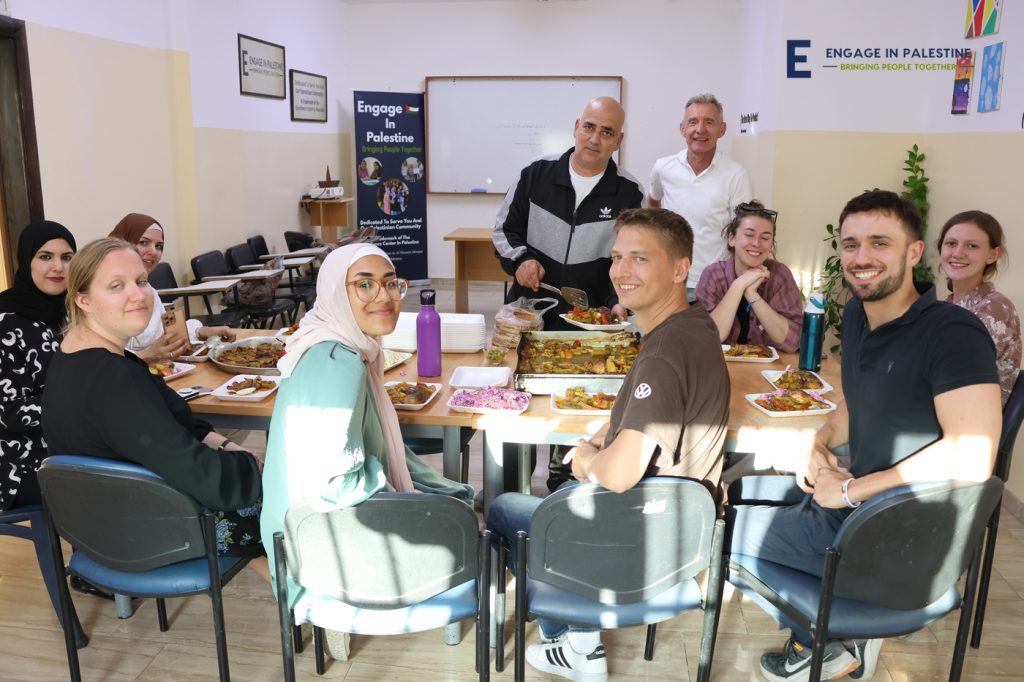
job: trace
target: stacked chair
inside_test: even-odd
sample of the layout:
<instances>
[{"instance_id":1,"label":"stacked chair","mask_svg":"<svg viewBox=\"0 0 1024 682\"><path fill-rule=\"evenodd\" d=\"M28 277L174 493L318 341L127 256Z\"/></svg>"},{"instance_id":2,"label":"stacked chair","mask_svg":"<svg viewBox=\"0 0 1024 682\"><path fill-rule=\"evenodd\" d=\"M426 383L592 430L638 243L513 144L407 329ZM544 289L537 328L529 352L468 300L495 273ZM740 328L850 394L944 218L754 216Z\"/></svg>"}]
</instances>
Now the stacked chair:
<instances>
[{"instance_id":1,"label":"stacked chair","mask_svg":"<svg viewBox=\"0 0 1024 682\"><path fill-rule=\"evenodd\" d=\"M276 296L281 299L292 301L298 310L298 305L304 305L307 313L316 297L315 286L309 284L301 286L296 284L289 271L289 281L280 285ZM260 265L261 261L253 251L250 244L246 242L230 247L225 251L226 261L230 270L234 272L245 272L241 268L245 266ZM283 293L281 289L287 289Z\"/></svg>"},{"instance_id":2,"label":"stacked chair","mask_svg":"<svg viewBox=\"0 0 1024 682\"><path fill-rule=\"evenodd\" d=\"M229 306L228 310L244 314L248 325L259 328L267 326L273 326L274 321L280 316L289 326L292 322L296 307L295 302L287 299L275 299L263 306L255 306L239 305ZM232 274L224 255L218 251L208 251L191 259L191 266L196 278L195 283L201 282L205 277L228 275ZM212 314L208 298L204 297L208 312Z\"/></svg>"}]
</instances>

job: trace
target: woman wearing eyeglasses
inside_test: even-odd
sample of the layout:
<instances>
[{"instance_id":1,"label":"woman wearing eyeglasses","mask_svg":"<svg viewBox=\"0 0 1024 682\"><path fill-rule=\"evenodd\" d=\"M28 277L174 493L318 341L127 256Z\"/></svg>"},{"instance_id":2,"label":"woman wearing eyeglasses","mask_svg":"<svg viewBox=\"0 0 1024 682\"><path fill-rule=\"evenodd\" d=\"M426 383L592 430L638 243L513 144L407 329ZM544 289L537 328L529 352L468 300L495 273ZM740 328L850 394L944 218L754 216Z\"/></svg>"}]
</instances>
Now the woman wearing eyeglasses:
<instances>
[{"instance_id":1,"label":"woman wearing eyeglasses","mask_svg":"<svg viewBox=\"0 0 1024 682\"><path fill-rule=\"evenodd\" d=\"M320 512L356 505L381 490L431 492L451 495L471 503L473 488L443 478L404 446L396 413L384 386L380 338L394 330L409 283L397 277L392 260L378 247L366 244L351 244L333 251L324 261L317 281L317 305L303 317L299 328L286 343L286 354L277 365L283 377L273 413L266 458L261 526L267 551L273 553L273 532L282 531L288 507L304 501ZM296 600L302 593L301 585L289 592Z\"/></svg>"},{"instance_id":2,"label":"woman wearing eyeglasses","mask_svg":"<svg viewBox=\"0 0 1024 682\"><path fill-rule=\"evenodd\" d=\"M716 323L722 342L748 343L774 346L783 352L795 352L799 346L802 323L802 307L800 294L793 276L787 266L771 258L774 249L777 212L766 208L758 200L738 205L733 218L723 231L731 257L708 266L702 274L695 294Z\"/></svg>"}]
</instances>

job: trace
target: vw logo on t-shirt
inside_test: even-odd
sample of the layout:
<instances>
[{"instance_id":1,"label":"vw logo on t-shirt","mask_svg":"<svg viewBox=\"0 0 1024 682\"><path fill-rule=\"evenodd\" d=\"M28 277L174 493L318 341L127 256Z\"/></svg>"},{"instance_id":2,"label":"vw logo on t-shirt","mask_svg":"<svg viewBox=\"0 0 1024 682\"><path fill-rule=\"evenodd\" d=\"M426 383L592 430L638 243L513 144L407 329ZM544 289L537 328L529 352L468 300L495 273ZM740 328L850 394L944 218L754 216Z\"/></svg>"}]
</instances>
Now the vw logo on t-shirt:
<instances>
[{"instance_id":1,"label":"vw logo on t-shirt","mask_svg":"<svg viewBox=\"0 0 1024 682\"><path fill-rule=\"evenodd\" d=\"M651 395L652 390L649 384L645 383L640 383L636 388L634 392L634 397L641 400L646 398Z\"/></svg>"}]
</instances>

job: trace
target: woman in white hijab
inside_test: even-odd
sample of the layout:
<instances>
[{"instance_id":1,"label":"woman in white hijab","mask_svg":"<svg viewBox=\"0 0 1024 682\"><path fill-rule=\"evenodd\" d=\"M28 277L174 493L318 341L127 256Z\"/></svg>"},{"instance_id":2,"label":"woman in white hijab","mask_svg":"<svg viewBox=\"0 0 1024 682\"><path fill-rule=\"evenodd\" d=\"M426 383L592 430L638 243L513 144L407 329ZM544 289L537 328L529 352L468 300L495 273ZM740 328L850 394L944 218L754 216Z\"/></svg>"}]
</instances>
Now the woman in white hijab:
<instances>
[{"instance_id":1,"label":"woman in white hijab","mask_svg":"<svg viewBox=\"0 0 1024 682\"><path fill-rule=\"evenodd\" d=\"M373 245L353 244L335 250L325 259L318 276L316 305L301 321L299 328L286 343L286 354L278 364L283 378L274 408L263 478L264 492L261 526L268 554L273 563L273 533L283 530L285 514L292 504L306 502L321 512L356 505L382 490L449 494L471 503L473 488L444 478L404 446L396 413L384 387L380 337L394 330L408 283L397 277L393 264L384 251ZM297 599L301 588L289 592Z\"/></svg>"}]
</instances>

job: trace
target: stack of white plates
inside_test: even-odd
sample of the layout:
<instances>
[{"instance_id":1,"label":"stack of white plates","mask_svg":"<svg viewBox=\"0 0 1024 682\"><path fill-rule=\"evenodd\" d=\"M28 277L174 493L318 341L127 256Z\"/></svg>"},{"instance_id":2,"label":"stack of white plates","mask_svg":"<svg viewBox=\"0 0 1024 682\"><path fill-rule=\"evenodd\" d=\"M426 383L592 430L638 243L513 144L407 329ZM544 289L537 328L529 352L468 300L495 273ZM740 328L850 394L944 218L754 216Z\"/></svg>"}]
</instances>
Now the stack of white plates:
<instances>
[{"instance_id":1,"label":"stack of white plates","mask_svg":"<svg viewBox=\"0 0 1024 682\"><path fill-rule=\"evenodd\" d=\"M441 343L443 352L475 352L483 349L485 343L486 327L484 316L479 314L457 314L441 313ZM383 347L391 350L412 352L416 350L416 313L402 312L395 329L392 333L382 338Z\"/></svg>"}]
</instances>

